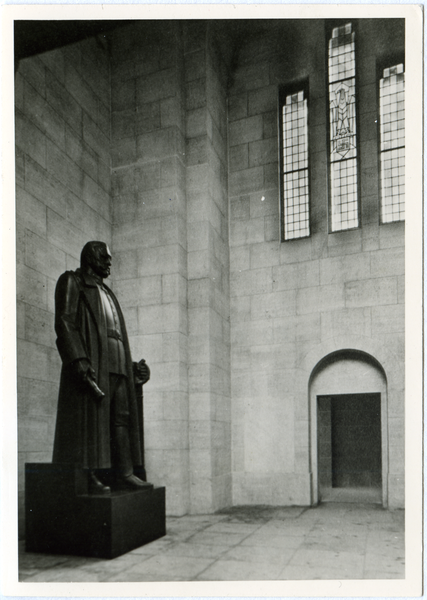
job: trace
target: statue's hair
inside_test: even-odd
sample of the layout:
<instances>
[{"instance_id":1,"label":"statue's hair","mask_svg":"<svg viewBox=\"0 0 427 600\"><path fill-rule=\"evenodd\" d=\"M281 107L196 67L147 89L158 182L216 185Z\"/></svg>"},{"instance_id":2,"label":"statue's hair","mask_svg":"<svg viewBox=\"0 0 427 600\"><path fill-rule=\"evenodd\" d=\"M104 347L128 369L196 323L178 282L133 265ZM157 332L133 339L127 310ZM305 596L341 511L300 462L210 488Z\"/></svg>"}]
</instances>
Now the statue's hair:
<instances>
[{"instance_id":1,"label":"statue's hair","mask_svg":"<svg viewBox=\"0 0 427 600\"><path fill-rule=\"evenodd\" d=\"M96 241L91 241L86 243L82 250L80 260L81 267L85 267L90 263L90 259L94 257L97 250L102 247L106 246L106 242Z\"/></svg>"}]
</instances>

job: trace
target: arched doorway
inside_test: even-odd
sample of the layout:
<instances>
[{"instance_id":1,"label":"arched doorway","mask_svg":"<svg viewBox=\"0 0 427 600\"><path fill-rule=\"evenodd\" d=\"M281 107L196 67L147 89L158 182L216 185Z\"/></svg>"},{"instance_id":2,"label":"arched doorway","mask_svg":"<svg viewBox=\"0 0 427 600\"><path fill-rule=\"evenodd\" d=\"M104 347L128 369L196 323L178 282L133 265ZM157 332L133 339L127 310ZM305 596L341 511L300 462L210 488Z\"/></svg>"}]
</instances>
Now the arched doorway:
<instances>
[{"instance_id":1,"label":"arched doorway","mask_svg":"<svg viewBox=\"0 0 427 600\"><path fill-rule=\"evenodd\" d=\"M377 361L365 353L346 350L329 355L319 362L312 374L310 381L311 466L313 481L313 503L332 501L365 502L376 502L387 506L387 466L388 462L387 417L387 387L384 371Z\"/></svg>"}]
</instances>

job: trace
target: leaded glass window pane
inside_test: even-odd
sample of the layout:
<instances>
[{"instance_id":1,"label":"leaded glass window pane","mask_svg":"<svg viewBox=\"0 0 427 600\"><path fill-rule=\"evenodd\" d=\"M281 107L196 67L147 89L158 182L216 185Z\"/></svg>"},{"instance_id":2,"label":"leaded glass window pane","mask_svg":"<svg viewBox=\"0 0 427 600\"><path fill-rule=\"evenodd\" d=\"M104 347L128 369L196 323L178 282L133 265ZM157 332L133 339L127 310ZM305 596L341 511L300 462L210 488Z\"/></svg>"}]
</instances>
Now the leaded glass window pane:
<instances>
[{"instance_id":1,"label":"leaded glass window pane","mask_svg":"<svg viewBox=\"0 0 427 600\"><path fill-rule=\"evenodd\" d=\"M329 83L330 161L331 197L331 226L333 232L357 227L359 225L357 183L357 155L355 90L355 36L351 23L333 29L332 36L329 41L328 64Z\"/></svg>"},{"instance_id":2,"label":"leaded glass window pane","mask_svg":"<svg viewBox=\"0 0 427 600\"><path fill-rule=\"evenodd\" d=\"M309 193L308 170L308 130L307 123L308 117L307 100L304 96L304 90L287 96L282 107L283 155L283 179L282 183L284 214L284 234L285 240L294 239L309 236Z\"/></svg>"},{"instance_id":3,"label":"leaded glass window pane","mask_svg":"<svg viewBox=\"0 0 427 600\"><path fill-rule=\"evenodd\" d=\"M332 185L331 190L332 200L331 204L332 210L331 218L332 230L337 231L344 229L354 228L358 226L357 181L357 171L356 158L344 161L338 161L331 164L332 180Z\"/></svg>"},{"instance_id":4,"label":"leaded glass window pane","mask_svg":"<svg viewBox=\"0 0 427 600\"><path fill-rule=\"evenodd\" d=\"M404 220L405 216L405 106L404 102L405 84L404 63L384 69L383 76L380 80L380 140L381 162L381 219L383 223Z\"/></svg>"}]
</instances>

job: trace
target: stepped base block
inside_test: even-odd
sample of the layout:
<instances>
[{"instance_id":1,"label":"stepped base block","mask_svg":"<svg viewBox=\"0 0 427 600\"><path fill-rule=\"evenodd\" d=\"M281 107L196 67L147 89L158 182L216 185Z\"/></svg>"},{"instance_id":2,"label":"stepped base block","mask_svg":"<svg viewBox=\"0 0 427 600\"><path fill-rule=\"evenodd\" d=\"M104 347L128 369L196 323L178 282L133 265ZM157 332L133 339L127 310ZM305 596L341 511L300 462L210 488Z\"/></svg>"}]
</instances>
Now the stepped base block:
<instances>
[{"instance_id":1,"label":"stepped base block","mask_svg":"<svg viewBox=\"0 0 427 600\"><path fill-rule=\"evenodd\" d=\"M114 558L161 537L166 534L165 519L165 487L155 488L151 485L140 490L127 490L113 491L108 495L88 495L87 471L72 465L44 463L26 463L25 468L26 491L25 495L26 511L26 551L31 552L38 552L87 556L103 558Z\"/></svg>"}]
</instances>

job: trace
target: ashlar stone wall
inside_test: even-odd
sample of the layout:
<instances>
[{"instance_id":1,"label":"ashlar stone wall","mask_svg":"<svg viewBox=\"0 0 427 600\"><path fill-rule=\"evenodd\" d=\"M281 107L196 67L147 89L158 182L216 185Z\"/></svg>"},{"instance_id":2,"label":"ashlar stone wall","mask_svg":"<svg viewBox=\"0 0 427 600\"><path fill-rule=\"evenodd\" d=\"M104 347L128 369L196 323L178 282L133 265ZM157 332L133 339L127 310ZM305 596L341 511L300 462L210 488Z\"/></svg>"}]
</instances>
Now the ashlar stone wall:
<instances>
[{"instance_id":1,"label":"ashlar stone wall","mask_svg":"<svg viewBox=\"0 0 427 600\"><path fill-rule=\"evenodd\" d=\"M186 136L187 226L188 236L188 322L189 344L188 364L189 382L189 429L191 512L210 512L231 504L231 437L229 291L228 212L227 177L227 141L226 98L227 69L224 57L227 53L226 39L221 46L211 24L194 22L185 25Z\"/></svg>"},{"instance_id":2,"label":"ashlar stone wall","mask_svg":"<svg viewBox=\"0 0 427 600\"><path fill-rule=\"evenodd\" d=\"M152 378L146 389L144 405L146 465L149 480L167 487L167 507L169 513L207 512L231 502L230 366L229 355L229 277L225 67L206 24L172 22L168 23L140 23L115 31L112 42L112 184L114 224L113 240L115 289L124 309L131 334L133 356L145 356L152 370Z\"/></svg>"},{"instance_id":3,"label":"ashlar stone wall","mask_svg":"<svg viewBox=\"0 0 427 600\"><path fill-rule=\"evenodd\" d=\"M60 368L53 327L55 281L64 270L77 268L82 246L90 239L106 240L113 252L112 284L124 310L134 359L145 358L153 371L144 392L146 465L149 480L166 487L168 514L211 512L231 504L309 504L311 500L309 385L311 372L326 355L349 347L376 357L386 375L390 506L403 506L404 294L404 222L379 226L376 61L391 50L404 50L402 25L392 20L360 20L357 30L359 169L362 225L358 230L328 234L326 45L325 24L318 20L258 22L251 36L233 37L236 31L208 21L135 22L111 32L109 46L101 36L20 61L16 75L16 130L19 462L21 508L23 500L23 462L51 460ZM309 124L311 205L311 237L282 244L279 225L278 86L309 78Z\"/></svg>"},{"instance_id":4,"label":"ashlar stone wall","mask_svg":"<svg viewBox=\"0 0 427 600\"><path fill-rule=\"evenodd\" d=\"M396 506L403 506L404 403L404 222L379 226L378 135L376 61L393 50L404 51L403 22L370 20L358 22L356 41L361 228L351 231L328 234L327 119L328 106L326 62L327 36L323 21L300 20L271 23L242 45L229 95L229 162L231 349L233 448L233 503L310 504L311 481L308 388L310 375L303 368L305 357L314 351L321 358L327 354L333 340L339 340L340 348L373 347L392 349L393 359L388 360L386 374L392 383L388 390L389 466L389 503ZM309 81L309 135L311 235L308 239L280 242L278 139L278 87L305 79Z\"/></svg>"},{"instance_id":5,"label":"ashlar stone wall","mask_svg":"<svg viewBox=\"0 0 427 600\"><path fill-rule=\"evenodd\" d=\"M67 269L75 269L79 264L80 251L87 240L98 239L111 243L112 233L110 191L110 73L108 53L103 38L92 38L85 41L19 61L15 75L16 127L16 211L17 267L17 334L19 477L20 516L22 515L24 487L24 462L51 462L61 361L55 345L54 318L54 293L57 277Z\"/></svg>"},{"instance_id":6,"label":"ashlar stone wall","mask_svg":"<svg viewBox=\"0 0 427 600\"><path fill-rule=\"evenodd\" d=\"M151 380L145 387L144 412L145 452L147 476L152 483L166 485L168 513L184 514L188 511L189 499L188 390L187 361L188 348L187 297L187 245L185 161L184 70L181 26L173 23L139 23L116 30L112 37L112 168L114 287L124 311L134 360L144 357L152 370Z\"/></svg>"},{"instance_id":7,"label":"ashlar stone wall","mask_svg":"<svg viewBox=\"0 0 427 600\"><path fill-rule=\"evenodd\" d=\"M111 283L124 310L134 360L144 357L152 369L152 378L145 388L145 457L149 481L168 487L167 506L168 513L207 512L231 503L231 467L228 212L227 177L226 66L227 44L217 42L207 23L159 22L136 22L110 33L108 46L103 38L96 38L21 61L16 78L17 121L18 303L19 347L20 475L25 461L51 461L60 365L53 328L55 283L61 272L78 267L80 251L86 241L99 238L109 243L113 256Z\"/></svg>"}]
</instances>

